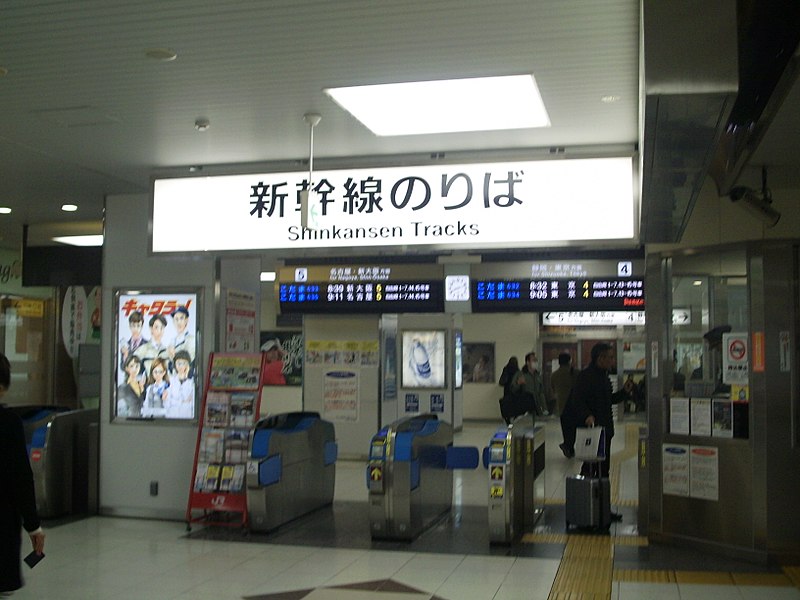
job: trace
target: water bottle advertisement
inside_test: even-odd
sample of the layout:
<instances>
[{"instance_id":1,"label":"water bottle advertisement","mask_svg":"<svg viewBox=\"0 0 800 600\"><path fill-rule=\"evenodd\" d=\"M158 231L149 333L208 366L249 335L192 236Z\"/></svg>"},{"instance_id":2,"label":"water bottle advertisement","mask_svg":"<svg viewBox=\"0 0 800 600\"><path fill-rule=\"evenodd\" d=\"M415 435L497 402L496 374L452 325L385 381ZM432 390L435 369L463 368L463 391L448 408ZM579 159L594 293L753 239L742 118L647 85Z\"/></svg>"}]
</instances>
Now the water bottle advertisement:
<instances>
[{"instance_id":1,"label":"water bottle advertisement","mask_svg":"<svg viewBox=\"0 0 800 600\"><path fill-rule=\"evenodd\" d=\"M446 334L444 330L411 330L402 332L402 386L406 388L433 388L438 389L446 387L445 370Z\"/></svg>"}]
</instances>

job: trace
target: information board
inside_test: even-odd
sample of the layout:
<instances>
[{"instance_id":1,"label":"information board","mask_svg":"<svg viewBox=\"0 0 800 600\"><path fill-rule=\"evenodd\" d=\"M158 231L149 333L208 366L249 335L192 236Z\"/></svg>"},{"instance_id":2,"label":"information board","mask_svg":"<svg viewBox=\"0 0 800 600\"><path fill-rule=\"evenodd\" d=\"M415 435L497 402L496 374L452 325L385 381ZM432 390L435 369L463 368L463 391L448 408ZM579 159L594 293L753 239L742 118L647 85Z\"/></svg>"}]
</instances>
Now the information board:
<instances>
[{"instance_id":1,"label":"information board","mask_svg":"<svg viewBox=\"0 0 800 600\"><path fill-rule=\"evenodd\" d=\"M442 280L374 281L367 280L355 282L329 282L279 283L278 292L281 313L337 313L341 314L439 312L444 312L443 290L444 288Z\"/></svg>"},{"instance_id":2,"label":"information board","mask_svg":"<svg viewBox=\"0 0 800 600\"><path fill-rule=\"evenodd\" d=\"M641 310L645 309L644 279L635 277L603 277L598 278L504 279L475 279L472 283L472 312L578 311Z\"/></svg>"}]
</instances>

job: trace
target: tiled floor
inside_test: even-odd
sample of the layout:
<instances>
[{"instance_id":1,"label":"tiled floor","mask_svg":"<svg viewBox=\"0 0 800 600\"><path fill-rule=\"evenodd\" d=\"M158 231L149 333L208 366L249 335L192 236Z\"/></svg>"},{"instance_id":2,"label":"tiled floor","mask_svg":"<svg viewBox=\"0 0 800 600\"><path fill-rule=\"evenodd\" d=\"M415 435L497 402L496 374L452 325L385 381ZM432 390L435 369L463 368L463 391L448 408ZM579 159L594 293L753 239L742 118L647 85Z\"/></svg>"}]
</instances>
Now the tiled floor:
<instances>
[{"instance_id":1,"label":"tiled floor","mask_svg":"<svg viewBox=\"0 0 800 600\"><path fill-rule=\"evenodd\" d=\"M486 532L487 476L484 470L456 472L454 479L454 509L451 515L411 543L371 542L365 521L366 497L363 462L339 462L334 506L300 519L271 534L246 536L229 530L196 530L188 537L183 523L98 517L48 527L47 558L32 571L25 568L27 583L13 598L80 600L103 599L217 599L300 600L523 599L592 598L618 600L758 599L800 600L800 591L782 571L709 558L695 562L691 551L648 546L646 539L637 537L635 503L637 496L635 454L623 425L614 439L613 498L618 501L625 520L612 526L611 536L566 535L564 529L564 478L578 468L576 461L565 459L557 448L561 433L555 420L546 423L547 452L546 485L548 503L535 531L518 545L491 547ZM499 424L467 424L455 444L484 446ZM582 596L574 595L585 576L569 575L568 568L584 568L591 564L602 566L593 578L603 583L594 591ZM693 562L708 571L699 574L680 569ZM641 573L653 568L647 583Z\"/></svg>"}]
</instances>

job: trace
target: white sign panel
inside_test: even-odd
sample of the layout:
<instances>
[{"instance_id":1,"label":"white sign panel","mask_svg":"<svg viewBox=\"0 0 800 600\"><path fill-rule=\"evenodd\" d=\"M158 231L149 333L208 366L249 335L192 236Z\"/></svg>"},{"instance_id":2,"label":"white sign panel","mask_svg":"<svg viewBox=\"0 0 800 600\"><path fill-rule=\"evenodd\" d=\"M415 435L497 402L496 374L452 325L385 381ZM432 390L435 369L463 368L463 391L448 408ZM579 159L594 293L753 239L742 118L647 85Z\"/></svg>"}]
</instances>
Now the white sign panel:
<instances>
[{"instance_id":1,"label":"white sign panel","mask_svg":"<svg viewBox=\"0 0 800 600\"><path fill-rule=\"evenodd\" d=\"M691 434L695 436L708 436L712 435L712 424L711 398L691 398Z\"/></svg>"},{"instance_id":2,"label":"white sign panel","mask_svg":"<svg viewBox=\"0 0 800 600\"><path fill-rule=\"evenodd\" d=\"M674 434L687 435L690 433L690 419L689 398L673 397L670 400L670 433Z\"/></svg>"},{"instance_id":3,"label":"white sign panel","mask_svg":"<svg viewBox=\"0 0 800 600\"><path fill-rule=\"evenodd\" d=\"M373 247L425 245L443 247L523 247L573 240L634 240L636 235L633 163L631 157L607 158L337 170L314 172L313 191L320 214L315 215L315 230L301 228L301 191L308 187L307 172L298 172L162 179L154 181L152 252Z\"/></svg>"},{"instance_id":4,"label":"white sign panel","mask_svg":"<svg viewBox=\"0 0 800 600\"><path fill-rule=\"evenodd\" d=\"M719 480L718 449L714 447L691 446L690 453L690 471L691 475L690 492L691 497L716 501L719 499Z\"/></svg>"},{"instance_id":5,"label":"white sign panel","mask_svg":"<svg viewBox=\"0 0 800 600\"><path fill-rule=\"evenodd\" d=\"M690 486L689 480L690 476L689 469L689 446L677 444L662 444L662 493L680 496L689 496Z\"/></svg>"},{"instance_id":6,"label":"white sign panel","mask_svg":"<svg viewBox=\"0 0 800 600\"><path fill-rule=\"evenodd\" d=\"M552 311L543 313L542 317L543 325L564 326L593 326L616 325L645 325L645 312L643 311L563 311Z\"/></svg>"},{"instance_id":7,"label":"white sign panel","mask_svg":"<svg viewBox=\"0 0 800 600\"><path fill-rule=\"evenodd\" d=\"M723 383L730 384L748 384L748 337L746 333L724 333L722 337L723 361Z\"/></svg>"}]
</instances>

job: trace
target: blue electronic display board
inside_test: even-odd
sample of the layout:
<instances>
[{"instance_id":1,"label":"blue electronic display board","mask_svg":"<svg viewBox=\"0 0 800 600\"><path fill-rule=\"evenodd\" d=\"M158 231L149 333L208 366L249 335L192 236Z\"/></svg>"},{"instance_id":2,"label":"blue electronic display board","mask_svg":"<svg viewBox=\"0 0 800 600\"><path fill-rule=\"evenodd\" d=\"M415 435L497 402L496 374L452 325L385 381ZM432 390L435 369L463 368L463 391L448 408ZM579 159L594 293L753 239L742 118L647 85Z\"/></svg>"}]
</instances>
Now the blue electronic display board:
<instances>
[{"instance_id":1,"label":"blue electronic display board","mask_svg":"<svg viewBox=\"0 0 800 600\"><path fill-rule=\"evenodd\" d=\"M278 290L280 309L282 313L319 314L335 314L444 312L444 286L442 280L374 281L361 280L356 282L326 282L280 283Z\"/></svg>"},{"instance_id":2,"label":"blue electronic display board","mask_svg":"<svg viewBox=\"0 0 800 600\"><path fill-rule=\"evenodd\" d=\"M608 277L604 278L576 278L483 280L477 279L472 281L472 312L535 312L559 310L570 311L625 310L645 310L644 282L642 278L632 277Z\"/></svg>"}]
</instances>

